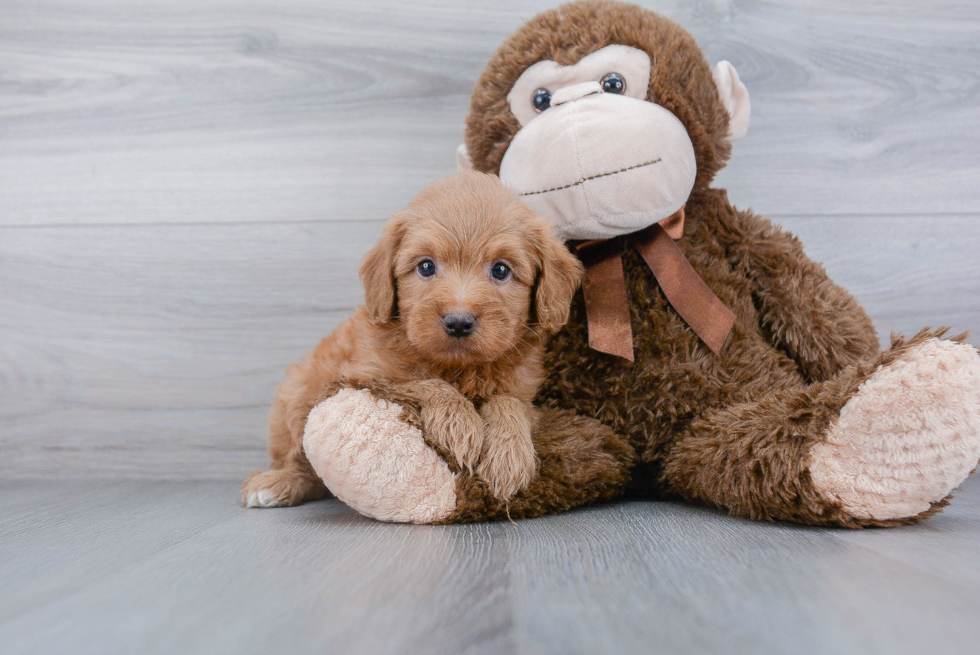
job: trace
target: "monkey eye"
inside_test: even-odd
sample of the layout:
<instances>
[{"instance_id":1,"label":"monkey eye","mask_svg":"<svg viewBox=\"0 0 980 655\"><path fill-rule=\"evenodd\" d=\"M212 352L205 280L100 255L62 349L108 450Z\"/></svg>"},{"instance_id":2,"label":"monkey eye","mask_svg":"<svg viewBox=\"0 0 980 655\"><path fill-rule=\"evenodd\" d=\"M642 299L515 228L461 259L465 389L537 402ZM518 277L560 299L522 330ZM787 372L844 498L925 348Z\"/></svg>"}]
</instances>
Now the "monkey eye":
<instances>
[{"instance_id":1,"label":"monkey eye","mask_svg":"<svg viewBox=\"0 0 980 655\"><path fill-rule=\"evenodd\" d=\"M612 72L605 75L601 80L601 84L604 92L618 94L624 94L626 89L626 81L619 73Z\"/></svg>"},{"instance_id":2,"label":"monkey eye","mask_svg":"<svg viewBox=\"0 0 980 655\"><path fill-rule=\"evenodd\" d=\"M425 278L433 276L436 272L436 265L431 259L425 259L417 264L416 268L417 272L420 276Z\"/></svg>"},{"instance_id":3,"label":"monkey eye","mask_svg":"<svg viewBox=\"0 0 980 655\"><path fill-rule=\"evenodd\" d=\"M494 263L491 269L491 276L496 280L501 281L505 281L511 276L511 269L507 264L498 261Z\"/></svg>"},{"instance_id":4,"label":"monkey eye","mask_svg":"<svg viewBox=\"0 0 980 655\"><path fill-rule=\"evenodd\" d=\"M552 95L550 91L544 88L539 88L534 93L532 97L532 106L537 113L540 113L549 108Z\"/></svg>"}]
</instances>

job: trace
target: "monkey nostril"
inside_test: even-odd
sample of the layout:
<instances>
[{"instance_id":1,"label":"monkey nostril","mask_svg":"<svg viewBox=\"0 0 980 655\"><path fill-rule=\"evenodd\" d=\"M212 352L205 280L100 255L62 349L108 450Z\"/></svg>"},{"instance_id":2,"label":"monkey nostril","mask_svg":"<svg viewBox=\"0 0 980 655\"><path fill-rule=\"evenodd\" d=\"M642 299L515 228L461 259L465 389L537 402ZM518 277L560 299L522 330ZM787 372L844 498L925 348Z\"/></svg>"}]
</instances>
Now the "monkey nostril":
<instances>
[{"instance_id":1,"label":"monkey nostril","mask_svg":"<svg viewBox=\"0 0 980 655\"><path fill-rule=\"evenodd\" d=\"M450 314L444 317L443 321L444 329L448 335L459 338L469 336L474 330L476 319L472 314L466 313L459 313L457 314Z\"/></svg>"}]
</instances>

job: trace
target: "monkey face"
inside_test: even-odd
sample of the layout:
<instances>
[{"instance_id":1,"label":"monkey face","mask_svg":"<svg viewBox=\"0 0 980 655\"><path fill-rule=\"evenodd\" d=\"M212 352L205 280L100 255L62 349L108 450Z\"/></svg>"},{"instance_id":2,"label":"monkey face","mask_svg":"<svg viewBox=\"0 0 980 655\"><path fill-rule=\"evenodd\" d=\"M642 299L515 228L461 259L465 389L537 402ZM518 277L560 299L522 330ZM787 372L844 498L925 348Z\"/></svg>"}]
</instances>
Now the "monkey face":
<instances>
[{"instance_id":1,"label":"monkey face","mask_svg":"<svg viewBox=\"0 0 980 655\"><path fill-rule=\"evenodd\" d=\"M457 151L459 166L497 174L521 195L525 205L550 218L559 234L567 239L598 239L638 231L675 213L694 191L705 189L729 156L732 141L746 133L750 110L748 94L731 64L723 61L711 69L692 36L669 19L635 5L602 0L569 3L531 19L498 48L475 87L467 120L466 144Z\"/></svg>"},{"instance_id":2,"label":"monkey face","mask_svg":"<svg viewBox=\"0 0 980 655\"><path fill-rule=\"evenodd\" d=\"M524 203L534 211L551 218L559 235L566 239L602 239L639 230L680 210L690 194L698 171L693 145L682 122L666 109L645 99L651 62L647 52L621 45L610 45L567 67L551 61L537 62L519 77L508 97L512 112L523 125L508 147L500 166L500 179L523 196Z\"/></svg>"}]
</instances>

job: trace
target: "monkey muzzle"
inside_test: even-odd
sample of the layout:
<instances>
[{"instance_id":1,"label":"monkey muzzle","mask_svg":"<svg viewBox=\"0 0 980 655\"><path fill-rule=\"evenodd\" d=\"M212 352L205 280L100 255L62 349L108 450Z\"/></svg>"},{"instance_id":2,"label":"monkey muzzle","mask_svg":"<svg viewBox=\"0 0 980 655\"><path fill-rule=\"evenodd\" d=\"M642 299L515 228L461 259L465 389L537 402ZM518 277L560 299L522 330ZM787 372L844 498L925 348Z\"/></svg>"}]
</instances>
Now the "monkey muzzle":
<instances>
[{"instance_id":1,"label":"monkey muzzle","mask_svg":"<svg viewBox=\"0 0 980 655\"><path fill-rule=\"evenodd\" d=\"M678 214L683 230L683 208L693 188L697 170L694 147L682 123L668 110L649 101L603 92L596 82L586 82L560 89L552 96L550 108L527 123L514 137L500 165L500 180L520 193L527 207L550 218L561 238L577 242L576 251L586 265L584 292L590 345L593 349L633 361L632 331L620 247L635 247L650 267L673 308L716 354L724 347L736 317L710 290L677 246L667 218ZM626 241L609 239L627 234Z\"/></svg>"},{"instance_id":2,"label":"monkey muzzle","mask_svg":"<svg viewBox=\"0 0 980 655\"><path fill-rule=\"evenodd\" d=\"M551 219L559 236L567 240L605 239L639 231L679 211L685 204L693 188L697 170L693 145L681 121L668 110L652 102L609 93L601 93L598 83L590 82L562 89L554 95L551 107L530 121L515 135L502 160L499 175L503 182L517 191L530 209Z\"/></svg>"}]
</instances>

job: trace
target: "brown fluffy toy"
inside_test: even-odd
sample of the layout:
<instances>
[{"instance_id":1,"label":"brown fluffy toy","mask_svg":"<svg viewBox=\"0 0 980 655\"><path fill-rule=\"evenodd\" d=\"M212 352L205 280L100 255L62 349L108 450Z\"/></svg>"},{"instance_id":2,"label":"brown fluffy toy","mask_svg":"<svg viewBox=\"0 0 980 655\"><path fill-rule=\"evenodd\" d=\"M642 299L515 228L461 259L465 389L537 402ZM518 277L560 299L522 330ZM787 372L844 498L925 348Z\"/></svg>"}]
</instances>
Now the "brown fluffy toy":
<instances>
[{"instance_id":1,"label":"brown fluffy toy","mask_svg":"<svg viewBox=\"0 0 980 655\"><path fill-rule=\"evenodd\" d=\"M506 505L493 496L485 480L460 468L424 433L424 407L413 400L380 389L349 389L318 404L306 427L307 453L345 452L325 482L331 488L355 481L371 502L359 503L362 513L384 519L392 508L430 523L539 515L622 494L680 497L749 518L852 527L900 525L937 513L980 460L980 354L960 337L945 339L942 331L923 331L911 339L898 338L882 353L872 323L857 302L804 253L799 240L755 214L731 207L724 191L708 185L729 156L732 140L747 132L749 96L731 63L711 67L690 35L674 23L640 7L612 2L579 2L534 17L498 48L475 87L459 164L499 175L531 209L546 216L586 266L585 283L573 302L570 321L548 344L538 402L545 407L533 438L540 460L536 478ZM391 453L405 453L403 465L379 464L362 445L383 429ZM413 468L418 451L430 455L424 475ZM398 482L411 479L412 493L404 494Z\"/></svg>"}]
</instances>

